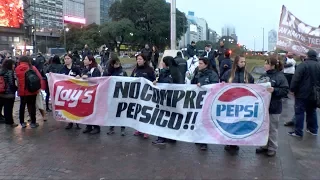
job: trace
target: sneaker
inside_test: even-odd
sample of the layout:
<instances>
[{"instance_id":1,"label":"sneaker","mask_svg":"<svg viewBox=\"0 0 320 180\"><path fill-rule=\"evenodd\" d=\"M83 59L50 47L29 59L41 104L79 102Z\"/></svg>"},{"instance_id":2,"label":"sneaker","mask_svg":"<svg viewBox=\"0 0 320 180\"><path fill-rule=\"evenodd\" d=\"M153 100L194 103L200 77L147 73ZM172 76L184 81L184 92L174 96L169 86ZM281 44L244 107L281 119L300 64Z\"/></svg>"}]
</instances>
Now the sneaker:
<instances>
[{"instance_id":1,"label":"sneaker","mask_svg":"<svg viewBox=\"0 0 320 180\"><path fill-rule=\"evenodd\" d=\"M315 136L319 135L317 133L313 133L308 129L305 131L314 136Z\"/></svg>"},{"instance_id":2,"label":"sneaker","mask_svg":"<svg viewBox=\"0 0 320 180\"><path fill-rule=\"evenodd\" d=\"M94 129L92 129L86 128L83 132L84 134L89 133Z\"/></svg>"},{"instance_id":3,"label":"sneaker","mask_svg":"<svg viewBox=\"0 0 320 180\"><path fill-rule=\"evenodd\" d=\"M294 122L292 121L288 121L284 123L284 126L289 127L290 127L294 126Z\"/></svg>"},{"instance_id":4,"label":"sneaker","mask_svg":"<svg viewBox=\"0 0 320 180\"><path fill-rule=\"evenodd\" d=\"M21 123L22 128L26 128L27 126L27 124L25 123Z\"/></svg>"},{"instance_id":5,"label":"sneaker","mask_svg":"<svg viewBox=\"0 0 320 180\"><path fill-rule=\"evenodd\" d=\"M276 151L272 150L268 150L266 155L269 157L274 157L276 155Z\"/></svg>"},{"instance_id":6,"label":"sneaker","mask_svg":"<svg viewBox=\"0 0 320 180\"><path fill-rule=\"evenodd\" d=\"M121 136L126 136L126 135L125 131L122 130L121 132Z\"/></svg>"},{"instance_id":7,"label":"sneaker","mask_svg":"<svg viewBox=\"0 0 320 180\"><path fill-rule=\"evenodd\" d=\"M256 149L256 154L258 154L267 153L268 151L269 150L263 147L260 147Z\"/></svg>"},{"instance_id":8,"label":"sneaker","mask_svg":"<svg viewBox=\"0 0 320 180\"><path fill-rule=\"evenodd\" d=\"M297 134L294 132L288 132L288 135L295 137L298 137L302 138L302 136Z\"/></svg>"},{"instance_id":9,"label":"sneaker","mask_svg":"<svg viewBox=\"0 0 320 180\"><path fill-rule=\"evenodd\" d=\"M138 131L135 131L134 136L138 136L143 134L142 133Z\"/></svg>"},{"instance_id":10,"label":"sneaker","mask_svg":"<svg viewBox=\"0 0 320 180\"><path fill-rule=\"evenodd\" d=\"M82 128L80 127L79 124L76 123L76 129L79 130Z\"/></svg>"},{"instance_id":11,"label":"sneaker","mask_svg":"<svg viewBox=\"0 0 320 180\"><path fill-rule=\"evenodd\" d=\"M32 128L36 128L40 125L37 123L31 123L30 126Z\"/></svg>"},{"instance_id":12,"label":"sneaker","mask_svg":"<svg viewBox=\"0 0 320 180\"><path fill-rule=\"evenodd\" d=\"M235 145L227 145L223 148L227 151L232 151L230 150L238 151L239 150L239 146Z\"/></svg>"},{"instance_id":13,"label":"sneaker","mask_svg":"<svg viewBox=\"0 0 320 180\"><path fill-rule=\"evenodd\" d=\"M157 139L157 140L152 142L153 145L166 145L165 141L162 139Z\"/></svg>"},{"instance_id":14,"label":"sneaker","mask_svg":"<svg viewBox=\"0 0 320 180\"><path fill-rule=\"evenodd\" d=\"M148 139L149 137L149 135L148 134L144 134L143 137L144 139Z\"/></svg>"},{"instance_id":15,"label":"sneaker","mask_svg":"<svg viewBox=\"0 0 320 180\"><path fill-rule=\"evenodd\" d=\"M98 129L94 128L91 132L88 132L93 135L95 134L99 134L100 133L100 129Z\"/></svg>"},{"instance_id":16,"label":"sneaker","mask_svg":"<svg viewBox=\"0 0 320 180\"><path fill-rule=\"evenodd\" d=\"M45 110L48 112L52 112L52 110L48 108Z\"/></svg>"},{"instance_id":17,"label":"sneaker","mask_svg":"<svg viewBox=\"0 0 320 180\"><path fill-rule=\"evenodd\" d=\"M73 123L68 123L68 125L64 128L67 130L71 129L73 127Z\"/></svg>"},{"instance_id":18,"label":"sneaker","mask_svg":"<svg viewBox=\"0 0 320 180\"><path fill-rule=\"evenodd\" d=\"M109 132L107 132L107 135L111 135L115 134L115 131L113 130L109 130Z\"/></svg>"}]
</instances>

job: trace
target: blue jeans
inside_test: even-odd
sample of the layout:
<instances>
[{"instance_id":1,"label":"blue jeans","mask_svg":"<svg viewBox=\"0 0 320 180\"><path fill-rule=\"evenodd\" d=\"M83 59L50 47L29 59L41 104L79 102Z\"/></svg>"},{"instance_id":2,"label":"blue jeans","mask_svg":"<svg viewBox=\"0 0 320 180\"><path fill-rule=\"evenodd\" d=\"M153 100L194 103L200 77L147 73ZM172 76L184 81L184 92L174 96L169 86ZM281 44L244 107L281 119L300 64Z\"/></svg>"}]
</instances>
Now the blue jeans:
<instances>
[{"instance_id":1,"label":"blue jeans","mask_svg":"<svg viewBox=\"0 0 320 180\"><path fill-rule=\"evenodd\" d=\"M304 118L306 112L306 115L307 129L313 133L317 134L318 128L317 116L316 111L316 107L315 102L309 100L303 99L295 99L295 133L298 135L303 136Z\"/></svg>"}]
</instances>

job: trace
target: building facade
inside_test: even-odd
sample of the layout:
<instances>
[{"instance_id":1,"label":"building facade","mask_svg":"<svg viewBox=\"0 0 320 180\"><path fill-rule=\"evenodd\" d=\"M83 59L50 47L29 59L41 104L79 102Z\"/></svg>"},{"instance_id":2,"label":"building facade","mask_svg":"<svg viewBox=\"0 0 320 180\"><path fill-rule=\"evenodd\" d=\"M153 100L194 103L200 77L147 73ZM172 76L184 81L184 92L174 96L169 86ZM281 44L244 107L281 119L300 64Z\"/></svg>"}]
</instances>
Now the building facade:
<instances>
[{"instance_id":1,"label":"building facade","mask_svg":"<svg viewBox=\"0 0 320 180\"><path fill-rule=\"evenodd\" d=\"M187 17L187 23L188 23L186 32L181 38L179 42L179 48L187 48L188 44L191 44L192 41L196 42L199 41L203 41L208 39L208 25L205 19L196 17L194 16L194 12L189 11Z\"/></svg>"},{"instance_id":2,"label":"building facade","mask_svg":"<svg viewBox=\"0 0 320 180\"><path fill-rule=\"evenodd\" d=\"M111 19L109 16L109 9L114 2L118 0L86 0L85 3L85 12L86 24L88 25L94 23L100 25L105 23L111 21Z\"/></svg>"},{"instance_id":3,"label":"building facade","mask_svg":"<svg viewBox=\"0 0 320 180\"><path fill-rule=\"evenodd\" d=\"M216 43L218 41L218 37L217 39L218 35L217 32L209 28L208 31L208 33L207 38L208 36L207 40L213 43Z\"/></svg>"},{"instance_id":4,"label":"building facade","mask_svg":"<svg viewBox=\"0 0 320 180\"><path fill-rule=\"evenodd\" d=\"M275 51L277 42L277 31L273 29L269 31L268 34L268 51Z\"/></svg>"},{"instance_id":5,"label":"building facade","mask_svg":"<svg viewBox=\"0 0 320 180\"><path fill-rule=\"evenodd\" d=\"M84 19L85 17L85 0L65 0L64 5L64 16L68 16L78 18Z\"/></svg>"}]
</instances>

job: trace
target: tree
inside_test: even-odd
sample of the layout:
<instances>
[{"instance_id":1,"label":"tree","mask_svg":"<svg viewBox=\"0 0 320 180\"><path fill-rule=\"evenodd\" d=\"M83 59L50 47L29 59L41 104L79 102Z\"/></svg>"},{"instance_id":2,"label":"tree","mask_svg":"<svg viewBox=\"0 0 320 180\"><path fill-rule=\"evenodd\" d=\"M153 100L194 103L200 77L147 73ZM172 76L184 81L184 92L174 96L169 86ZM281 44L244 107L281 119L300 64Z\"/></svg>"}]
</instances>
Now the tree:
<instances>
[{"instance_id":1,"label":"tree","mask_svg":"<svg viewBox=\"0 0 320 180\"><path fill-rule=\"evenodd\" d=\"M156 44L155 45L162 49L170 44L170 4L162 0L122 0L114 3L110 8L109 14L113 21L118 21L125 18L130 20L133 24L135 31L134 37L139 37L139 40L136 38L136 43L142 45L146 43ZM177 22L177 38L181 37L185 32L187 28L186 27L187 21L184 13L177 10L176 18Z\"/></svg>"},{"instance_id":2,"label":"tree","mask_svg":"<svg viewBox=\"0 0 320 180\"><path fill-rule=\"evenodd\" d=\"M198 41L197 43L196 41L196 46L198 50L204 50L206 45L211 44L213 47L214 44L210 41Z\"/></svg>"},{"instance_id":3,"label":"tree","mask_svg":"<svg viewBox=\"0 0 320 180\"><path fill-rule=\"evenodd\" d=\"M118 21L114 21L106 23L101 26L101 34L106 40L105 42L110 46L108 47L112 47L112 49L116 48L118 53L120 51L120 47L124 42L128 42L132 41L133 37L135 33L134 25L131 20L127 19L122 19Z\"/></svg>"}]
</instances>

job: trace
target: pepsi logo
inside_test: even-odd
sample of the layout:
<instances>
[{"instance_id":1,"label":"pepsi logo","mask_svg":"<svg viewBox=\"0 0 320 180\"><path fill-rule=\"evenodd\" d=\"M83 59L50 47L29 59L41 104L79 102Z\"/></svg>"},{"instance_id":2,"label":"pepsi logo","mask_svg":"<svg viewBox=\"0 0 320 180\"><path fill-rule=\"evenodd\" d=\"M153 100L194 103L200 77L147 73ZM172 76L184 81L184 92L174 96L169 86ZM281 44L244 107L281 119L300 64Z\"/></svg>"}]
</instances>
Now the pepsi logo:
<instances>
[{"instance_id":1,"label":"pepsi logo","mask_svg":"<svg viewBox=\"0 0 320 180\"><path fill-rule=\"evenodd\" d=\"M259 94L249 87L243 85L239 86L235 85L230 85L220 90L216 95L211 106L211 119L220 132L226 136L233 139L240 139L245 138L253 134L258 131L263 123L264 116L265 110L264 106L264 102L262 98Z\"/></svg>"}]
</instances>

